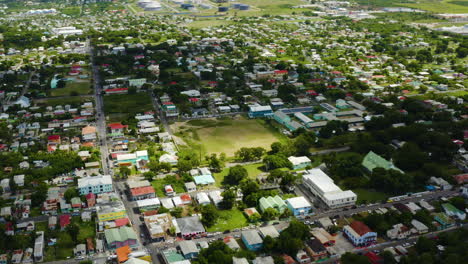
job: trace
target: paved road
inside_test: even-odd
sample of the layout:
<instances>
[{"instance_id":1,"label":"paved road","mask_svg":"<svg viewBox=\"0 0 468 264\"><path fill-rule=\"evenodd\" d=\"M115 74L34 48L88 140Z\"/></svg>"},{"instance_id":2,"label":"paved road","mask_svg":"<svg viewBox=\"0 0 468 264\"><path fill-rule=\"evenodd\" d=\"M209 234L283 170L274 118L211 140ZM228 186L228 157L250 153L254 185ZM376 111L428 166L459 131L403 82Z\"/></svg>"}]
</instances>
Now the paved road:
<instances>
[{"instance_id":1,"label":"paved road","mask_svg":"<svg viewBox=\"0 0 468 264\"><path fill-rule=\"evenodd\" d=\"M456 226L444 230L432 232L426 234L414 236L410 237L406 239L395 241L391 241L377 244L369 247L363 248L357 248L353 250L353 253L362 254L364 254L368 252L376 250L380 251L386 248L393 247L407 243L413 243L417 241L420 236L424 236L430 238L434 237L441 233L446 232L452 232L459 228L460 228L460 226ZM335 256L320 262L322 264L335 263L339 263L340 256ZM468 224L464 224L462 228L467 228Z\"/></svg>"},{"instance_id":2,"label":"paved road","mask_svg":"<svg viewBox=\"0 0 468 264\"><path fill-rule=\"evenodd\" d=\"M93 75L95 94L96 108L96 122L97 128L100 147L101 155L101 162L104 175L105 174L110 174L108 163L109 152L107 144L107 136L105 115L104 110L103 95L101 94L103 90L100 83L100 77L98 68L94 62L94 52L89 39L88 40L88 44L90 56L90 59Z\"/></svg>"},{"instance_id":3,"label":"paved road","mask_svg":"<svg viewBox=\"0 0 468 264\"><path fill-rule=\"evenodd\" d=\"M458 190L448 190L450 191L445 191L431 192L420 197L415 196L409 197L407 199L396 202L390 203L377 204L360 206L354 209L345 210L342 208L333 210L325 211L319 214L315 215L311 217L312 220L316 220L323 217L329 217L349 215L355 214L363 211L374 210L380 208L387 208L391 207L395 203L401 202L404 203L413 202L417 202L423 199L427 201L440 198L441 197L453 195L459 193Z\"/></svg>"},{"instance_id":4,"label":"paved road","mask_svg":"<svg viewBox=\"0 0 468 264\"><path fill-rule=\"evenodd\" d=\"M151 93L152 102L156 112L158 114L159 118L165 129L165 131L172 135L172 132L166 117L163 110L162 112L162 110L158 100L154 95L155 94Z\"/></svg>"}]
</instances>

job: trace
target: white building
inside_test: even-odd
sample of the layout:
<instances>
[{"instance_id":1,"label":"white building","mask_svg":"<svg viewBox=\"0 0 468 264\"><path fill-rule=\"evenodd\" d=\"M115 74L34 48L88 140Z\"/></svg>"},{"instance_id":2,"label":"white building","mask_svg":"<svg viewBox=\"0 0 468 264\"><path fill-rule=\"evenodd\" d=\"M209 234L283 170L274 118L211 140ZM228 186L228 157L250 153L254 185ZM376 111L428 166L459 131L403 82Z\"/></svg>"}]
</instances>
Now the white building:
<instances>
[{"instance_id":1,"label":"white building","mask_svg":"<svg viewBox=\"0 0 468 264\"><path fill-rule=\"evenodd\" d=\"M316 196L320 198L325 204L331 208L337 208L342 207L351 206L355 204L357 199L357 195L353 192L349 190L345 191L341 190L334 182L331 178L320 169L316 168L317 169L308 170L307 174L303 175L303 182L306 187Z\"/></svg>"}]
</instances>

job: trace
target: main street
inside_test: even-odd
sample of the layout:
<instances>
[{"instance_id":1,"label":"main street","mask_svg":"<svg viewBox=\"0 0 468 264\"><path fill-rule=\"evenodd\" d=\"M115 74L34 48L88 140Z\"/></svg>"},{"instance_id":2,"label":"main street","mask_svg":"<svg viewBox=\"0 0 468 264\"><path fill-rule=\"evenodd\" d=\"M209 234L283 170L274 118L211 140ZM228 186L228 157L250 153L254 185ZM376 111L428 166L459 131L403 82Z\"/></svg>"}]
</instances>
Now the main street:
<instances>
[{"instance_id":1,"label":"main street","mask_svg":"<svg viewBox=\"0 0 468 264\"><path fill-rule=\"evenodd\" d=\"M104 174L111 174L109 168L108 160L109 154L107 142L107 137L106 124L103 99L101 83L100 82L100 77L98 68L95 64L94 57L94 51L88 38L88 44L90 56L90 62L92 69L94 83L95 95L96 107L95 105L96 113L96 123L98 134L100 148L101 154L101 161L102 169Z\"/></svg>"}]
</instances>

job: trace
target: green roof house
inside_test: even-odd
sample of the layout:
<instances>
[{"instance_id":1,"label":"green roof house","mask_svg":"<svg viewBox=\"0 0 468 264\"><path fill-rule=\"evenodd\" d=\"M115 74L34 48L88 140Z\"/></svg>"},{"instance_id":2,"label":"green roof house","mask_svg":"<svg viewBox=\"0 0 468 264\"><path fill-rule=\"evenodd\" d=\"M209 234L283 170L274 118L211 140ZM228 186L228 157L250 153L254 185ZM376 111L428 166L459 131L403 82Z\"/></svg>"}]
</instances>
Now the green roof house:
<instances>
[{"instance_id":1,"label":"green roof house","mask_svg":"<svg viewBox=\"0 0 468 264\"><path fill-rule=\"evenodd\" d=\"M106 229L104 233L109 248L114 249L125 246L136 247L137 245L137 236L132 228L131 228L127 226L125 226L118 228Z\"/></svg>"},{"instance_id":2,"label":"green roof house","mask_svg":"<svg viewBox=\"0 0 468 264\"><path fill-rule=\"evenodd\" d=\"M461 220L465 220L466 216L466 214L462 211L457 208L451 204L449 203L443 203L442 206L446 214L451 217L456 217Z\"/></svg>"},{"instance_id":3,"label":"green roof house","mask_svg":"<svg viewBox=\"0 0 468 264\"><path fill-rule=\"evenodd\" d=\"M371 151L363 158L362 165L363 166L370 172L371 172L376 168L384 168L385 170L389 170L391 169L396 170L402 173L404 172L398 168L390 161L388 161L375 153Z\"/></svg>"},{"instance_id":4,"label":"green roof house","mask_svg":"<svg viewBox=\"0 0 468 264\"><path fill-rule=\"evenodd\" d=\"M449 217L444 213L438 213L434 214L434 219L437 223L437 230L443 230L447 228L452 227L455 223L455 221Z\"/></svg>"},{"instance_id":5,"label":"green roof house","mask_svg":"<svg viewBox=\"0 0 468 264\"><path fill-rule=\"evenodd\" d=\"M287 207L286 203L282 200L282 198L277 195L273 197L272 196L266 197L267 198L263 197L259 200L259 205L261 212L263 212L268 208L273 208L277 210L278 212L282 213Z\"/></svg>"}]
</instances>

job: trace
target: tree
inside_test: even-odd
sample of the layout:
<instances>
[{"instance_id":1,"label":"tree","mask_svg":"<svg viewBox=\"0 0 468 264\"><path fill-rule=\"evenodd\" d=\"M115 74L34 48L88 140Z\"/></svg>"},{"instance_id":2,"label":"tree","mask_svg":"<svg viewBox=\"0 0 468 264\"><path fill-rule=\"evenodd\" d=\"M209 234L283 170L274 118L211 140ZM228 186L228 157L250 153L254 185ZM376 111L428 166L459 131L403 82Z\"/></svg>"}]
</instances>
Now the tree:
<instances>
[{"instance_id":1,"label":"tree","mask_svg":"<svg viewBox=\"0 0 468 264\"><path fill-rule=\"evenodd\" d=\"M79 227L74 223L70 223L66 228L67 233L71 236L72 240L76 243L79 243L79 241L77 241L78 235L80 231Z\"/></svg>"},{"instance_id":2,"label":"tree","mask_svg":"<svg viewBox=\"0 0 468 264\"><path fill-rule=\"evenodd\" d=\"M263 250L266 252L272 252L276 246L276 241L270 236L268 235L264 238L263 243Z\"/></svg>"},{"instance_id":3,"label":"tree","mask_svg":"<svg viewBox=\"0 0 468 264\"><path fill-rule=\"evenodd\" d=\"M250 214L249 220L251 223L255 223L261 220L261 216L260 214L256 212L257 213L255 213L251 215Z\"/></svg>"},{"instance_id":4,"label":"tree","mask_svg":"<svg viewBox=\"0 0 468 264\"><path fill-rule=\"evenodd\" d=\"M218 159L216 154L212 154L209 158L209 165L212 170L216 172L220 172L224 166L224 162L223 161L225 158L225 153L223 157L222 154L219 159Z\"/></svg>"},{"instance_id":5,"label":"tree","mask_svg":"<svg viewBox=\"0 0 468 264\"><path fill-rule=\"evenodd\" d=\"M166 162L163 162L159 164L159 169L162 170L167 171L165 172L170 172L172 168L172 165L171 164Z\"/></svg>"},{"instance_id":6,"label":"tree","mask_svg":"<svg viewBox=\"0 0 468 264\"><path fill-rule=\"evenodd\" d=\"M292 164L291 163L284 155L280 154L273 154L275 155L270 155L266 156L263 160L263 162L268 170L270 170L280 168L292 168Z\"/></svg>"},{"instance_id":7,"label":"tree","mask_svg":"<svg viewBox=\"0 0 468 264\"><path fill-rule=\"evenodd\" d=\"M156 176L156 175L153 171L150 171L143 173L143 177L147 180L151 182L152 181L153 181Z\"/></svg>"},{"instance_id":8,"label":"tree","mask_svg":"<svg viewBox=\"0 0 468 264\"><path fill-rule=\"evenodd\" d=\"M191 170L192 168L192 164L190 160L179 160L177 166L178 170L182 172L187 172Z\"/></svg>"},{"instance_id":9,"label":"tree","mask_svg":"<svg viewBox=\"0 0 468 264\"><path fill-rule=\"evenodd\" d=\"M277 210L273 208L266 208L262 214L262 220L265 221L270 221L275 219L279 214Z\"/></svg>"},{"instance_id":10,"label":"tree","mask_svg":"<svg viewBox=\"0 0 468 264\"><path fill-rule=\"evenodd\" d=\"M199 264L209 264L213 263L222 264L232 264L232 256L234 255L234 251L227 246L224 242L220 241L216 241L212 243L211 242L208 248L201 250L199 254L198 259L192 263Z\"/></svg>"},{"instance_id":11,"label":"tree","mask_svg":"<svg viewBox=\"0 0 468 264\"><path fill-rule=\"evenodd\" d=\"M119 168L119 172L120 172L122 178L129 178L127 177L131 174L131 170L126 166L123 166Z\"/></svg>"},{"instance_id":12,"label":"tree","mask_svg":"<svg viewBox=\"0 0 468 264\"><path fill-rule=\"evenodd\" d=\"M362 255L358 255L350 252L346 252L346 253L342 255L340 259L342 264L369 264L371 263L367 257Z\"/></svg>"},{"instance_id":13,"label":"tree","mask_svg":"<svg viewBox=\"0 0 468 264\"><path fill-rule=\"evenodd\" d=\"M201 221L205 226L210 227L214 225L215 224L218 217L218 213L217 209L214 205L210 204L202 207L201 211L201 215L202 215Z\"/></svg>"},{"instance_id":14,"label":"tree","mask_svg":"<svg viewBox=\"0 0 468 264\"><path fill-rule=\"evenodd\" d=\"M221 194L223 198L222 203L221 201L220 207L227 210L232 209L233 205L234 206L237 196L236 192L235 191L231 189L227 189Z\"/></svg>"},{"instance_id":15,"label":"tree","mask_svg":"<svg viewBox=\"0 0 468 264\"><path fill-rule=\"evenodd\" d=\"M75 188L69 188L65 191L64 196L64 197L68 204L69 202L70 204L70 200L75 197L79 197L79 194L77 189Z\"/></svg>"},{"instance_id":16,"label":"tree","mask_svg":"<svg viewBox=\"0 0 468 264\"><path fill-rule=\"evenodd\" d=\"M35 188L35 192L32 194L31 199L32 205L35 207L40 207L47 197L47 192L48 188L46 184L45 183L41 183L40 185Z\"/></svg>"},{"instance_id":17,"label":"tree","mask_svg":"<svg viewBox=\"0 0 468 264\"><path fill-rule=\"evenodd\" d=\"M225 176L223 183L229 185L237 185L241 182L240 181L248 177L248 173L246 169L243 167L239 165L237 165L235 166L230 168L229 171L228 175Z\"/></svg>"}]
</instances>

